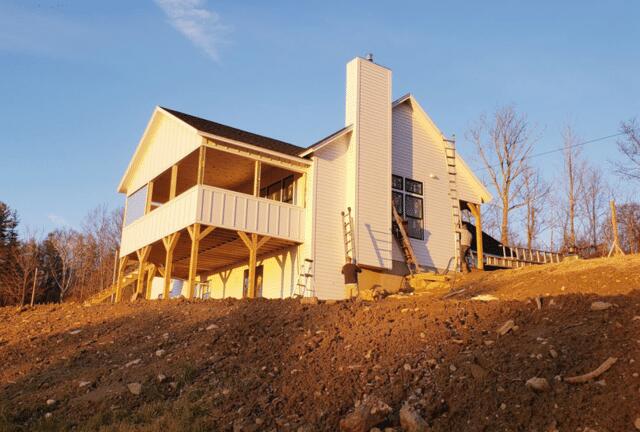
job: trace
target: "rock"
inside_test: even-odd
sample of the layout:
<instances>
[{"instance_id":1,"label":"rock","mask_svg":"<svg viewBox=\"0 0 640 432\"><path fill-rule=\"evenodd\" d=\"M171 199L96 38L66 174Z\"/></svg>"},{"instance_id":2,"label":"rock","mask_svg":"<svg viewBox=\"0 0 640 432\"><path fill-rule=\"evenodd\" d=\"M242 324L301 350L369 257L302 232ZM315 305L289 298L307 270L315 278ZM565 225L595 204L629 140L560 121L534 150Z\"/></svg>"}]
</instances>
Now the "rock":
<instances>
[{"instance_id":1,"label":"rock","mask_svg":"<svg viewBox=\"0 0 640 432\"><path fill-rule=\"evenodd\" d=\"M501 403L500 408L502 410L506 410L507 406L505 403Z\"/></svg>"},{"instance_id":2,"label":"rock","mask_svg":"<svg viewBox=\"0 0 640 432\"><path fill-rule=\"evenodd\" d=\"M81 329L78 329L70 331L69 332L70 335L75 335L81 333L82 330Z\"/></svg>"},{"instance_id":3,"label":"rock","mask_svg":"<svg viewBox=\"0 0 640 432\"><path fill-rule=\"evenodd\" d=\"M469 365L469 369L474 379L481 382L485 380L488 374L488 373L485 369L478 365L474 363L473 363Z\"/></svg>"},{"instance_id":4,"label":"rock","mask_svg":"<svg viewBox=\"0 0 640 432\"><path fill-rule=\"evenodd\" d=\"M455 372L457 369L457 367L453 364L452 363L449 367L449 368L451 372Z\"/></svg>"},{"instance_id":5,"label":"rock","mask_svg":"<svg viewBox=\"0 0 640 432\"><path fill-rule=\"evenodd\" d=\"M360 404L355 407L353 411L340 421L340 430L344 432L367 432L372 428L383 422L391 412L393 410L385 403L373 395L364 399Z\"/></svg>"},{"instance_id":6,"label":"rock","mask_svg":"<svg viewBox=\"0 0 640 432\"><path fill-rule=\"evenodd\" d=\"M207 325L206 330L211 330L220 328L219 327L219 326L215 324L212 324L208 326Z\"/></svg>"},{"instance_id":7,"label":"rock","mask_svg":"<svg viewBox=\"0 0 640 432\"><path fill-rule=\"evenodd\" d=\"M538 392L545 392L549 390L550 386L548 382L545 378L535 377L533 377L526 381L526 386L531 389Z\"/></svg>"},{"instance_id":8,"label":"rock","mask_svg":"<svg viewBox=\"0 0 640 432\"><path fill-rule=\"evenodd\" d=\"M44 417L48 419L52 417L52 413L48 412L47 412Z\"/></svg>"},{"instance_id":9,"label":"rock","mask_svg":"<svg viewBox=\"0 0 640 432\"><path fill-rule=\"evenodd\" d=\"M79 385L80 388L85 387L91 385L91 382L89 381L81 381L80 380Z\"/></svg>"},{"instance_id":10,"label":"rock","mask_svg":"<svg viewBox=\"0 0 640 432\"><path fill-rule=\"evenodd\" d=\"M593 311L600 311L608 309L612 307L613 306L611 303L599 301L597 301L592 303L590 309Z\"/></svg>"},{"instance_id":11,"label":"rock","mask_svg":"<svg viewBox=\"0 0 640 432\"><path fill-rule=\"evenodd\" d=\"M368 431L371 432L382 432L382 430L376 427L372 428Z\"/></svg>"},{"instance_id":12,"label":"rock","mask_svg":"<svg viewBox=\"0 0 640 432\"><path fill-rule=\"evenodd\" d=\"M515 321L510 319L506 322L497 330L497 335L502 336L506 334L510 331L515 327Z\"/></svg>"},{"instance_id":13,"label":"rock","mask_svg":"<svg viewBox=\"0 0 640 432\"><path fill-rule=\"evenodd\" d=\"M134 360L133 360L125 364L125 367L128 367L139 364L141 361L141 359L139 358Z\"/></svg>"},{"instance_id":14,"label":"rock","mask_svg":"<svg viewBox=\"0 0 640 432\"><path fill-rule=\"evenodd\" d=\"M139 383L131 383L127 384L127 387L131 393L135 395L139 395L141 393L142 389L142 385Z\"/></svg>"},{"instance_id":15,"label":"rock","mask_svg":"<svg viewBox=\"0 0 640 432\"><path fill-rule=\"evenodd\" d=\"M403 367L405 371L411 371L412 369L411 365L407 363L405 363Z\"/></svg>"},{"instance_id":16,"label":"rock","mask_svg":"<svg viewBox=\"0 0 640 432\"><path fill-rule=\"evenodd\" d=\"M49 406L51 406L55 404L56 402L57 401L53 399L49 399L46 401L46 405Z\"/></svg>"},{"instance_id":17,"label":"rock","mask_svg":"<svg viewBox=\"0 0 640 432\"><path fill-rule=\"evenodd\" d=\"M401 409L399 413L400 424L405 432L426 432L428 427L427 423L417 411L412 408L409 404L405 402Z\"/></svg>"},{"instance_id":18,"label":"rock","mask_svg":"<svg viewBox=\"0 0 640 432\"><path fill-rule=\"evenodd\" d=\"M136 292L133 293L130 298L130 302L135 302L140 299L143 298L141 294L136 291Z\"/></svg>"},{"instance_id":19,"label":"rock","mask_svg":"<svg viewBox=\"0 0 640 432\"><path fill-rule=\"evenodd\" d=\"M318 303L319 302L317 297L303 297L300 301L301 304L306 305L317 305Z\"/></svg>"},{"instance_id":20,"label":"rock","mask_svg":"<svg viewBox=\"0 0 640 432\"><path fill-rule=\"evenodd\" d=\"M157 377L157 379L159 383L163 383L167 378L166 375L162 374L158 374Z\"/></svg>"},{"instance_id":21,"label":"rock","mask_svg":"<svg viewBox=\"0 0 640 432\"><path fill-rule=\"evenodd\" d=\"M163 357L165 355L166 351L167 350L161 349L160 350L156 350L155 355L158 357Z\"/></svg>"},{"instance_id":22,"label":"rock","mask_svg":"<svg viewBox=\"0 0 640 432\"><path fill-rule=\"evenodd\" d=\"M264 422L265 421L261 418L258 417L254 419L255 424L258 425L262 425Z\"/></svg>"},{"instance_id":23,"label":"rock","mask_svg":"<svg viewBox=\"0 0 640 432\"><path fill-rule=\"evenodd\" d=\"M499 299L498 298L492 295L488 294L484 294L480 295L477 295L471 298L472 299L470 300L487 302L492 301L496 301Z\"/></svg>"},{"instance_id":24,"label":"rock","mask_svg":"<svg viewBox=\"0 0 640 432\"><path fill-rule=\"evenodd\" d=\"M636 418L634 422L634 428L635 426L636 430L639 430L640 432L640 416Z\"/></svg>"},{"instance_id":25,"label":"rock","mask_svg":"<svg viewBox=\"0 0 640 432\"><path fill-rule=\"evenodd\" d=\"M550 349L549 351L549 355L553 358L557 358L558 357L558 353L553 349Z\"/></svg>"}]
</instances>

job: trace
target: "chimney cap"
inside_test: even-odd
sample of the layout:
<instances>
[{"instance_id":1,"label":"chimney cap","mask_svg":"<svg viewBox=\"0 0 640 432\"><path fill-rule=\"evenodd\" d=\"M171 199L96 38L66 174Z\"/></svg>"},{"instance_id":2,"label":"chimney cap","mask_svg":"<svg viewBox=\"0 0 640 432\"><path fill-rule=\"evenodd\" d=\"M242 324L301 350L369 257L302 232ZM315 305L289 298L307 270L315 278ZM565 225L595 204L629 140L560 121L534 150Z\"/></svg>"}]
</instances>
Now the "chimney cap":
<instances>
[{"instance_id":1,"label":"chimney cap","mask_svg":"<svg viewBox=\"0 0 640 432\"><path fill-rule=\"evenodd\" d=\"M373 62L373 55L372 53L368 53L365 58L367 60L371 62Z\"/></svg>"}]
</instances>

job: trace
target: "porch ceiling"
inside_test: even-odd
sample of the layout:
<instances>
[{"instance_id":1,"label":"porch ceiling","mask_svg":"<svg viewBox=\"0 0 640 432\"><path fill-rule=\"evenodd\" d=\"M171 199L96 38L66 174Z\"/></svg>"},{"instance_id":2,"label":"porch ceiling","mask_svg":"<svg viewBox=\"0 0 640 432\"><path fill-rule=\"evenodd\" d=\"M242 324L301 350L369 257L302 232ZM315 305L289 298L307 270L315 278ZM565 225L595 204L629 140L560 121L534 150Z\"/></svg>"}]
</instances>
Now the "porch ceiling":
<instances>
[{"instance_id":1,"label":"porch ceiling","mask_svg":"<svg viewBox=\"0 0 640 432\"><path fill-rule=\"evenodd\" d=\"M248 263L249 251L235 231L218 228L201 240L199 245L198 274L205 273L213 273L228 267ZM191 240L186 229L182 231L174 253L173 269L172 273L173 277L185 279L188 277L191 245ZM295 242L272 238L259 250L258 260L275 254L281 250L297 244ZM149 261L159 266L164 266L165 250L161 242L157 242L152 245Z\"/></svg>"}]
</instances>

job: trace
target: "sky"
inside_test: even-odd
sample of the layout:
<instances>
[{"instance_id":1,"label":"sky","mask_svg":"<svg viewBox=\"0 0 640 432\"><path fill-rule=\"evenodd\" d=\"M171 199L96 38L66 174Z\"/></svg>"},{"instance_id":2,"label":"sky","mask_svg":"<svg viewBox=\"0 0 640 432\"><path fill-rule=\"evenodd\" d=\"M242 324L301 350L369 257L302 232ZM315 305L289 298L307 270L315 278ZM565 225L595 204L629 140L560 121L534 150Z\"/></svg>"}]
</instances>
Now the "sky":
<instances>
[{"instance_id":1,"label":"sky","mask_svg":"<svg viewBox=\"0 0 640 432\"><path fill-rule=\"evenodd\" d=\"M472 167L481 166L465 133L481 116L509 103L525 113L537 136L534 154L562 146L561 131L569 123L584 141L617 133L621 121L640 115L640 2L634 1L378 1L318 1L132 0L90 1L0 0L0 199L18 211L22 226L45 231L64 226L77 227L89 210L103 203L116 208L125 199L115 191L156 104L165 106L306 147L344 125L345 64L353 57L371 52L377 62L393 70L393 97L411 92L445 134L457 136L458 149ZM611 173L610 162L618 157L614 138L583 146L585 158ZM560 152L534 159L550 181L556 179L561 166ZM610 175L612 185L634 192L634 188Z\"/></svg>"}]
</instances>

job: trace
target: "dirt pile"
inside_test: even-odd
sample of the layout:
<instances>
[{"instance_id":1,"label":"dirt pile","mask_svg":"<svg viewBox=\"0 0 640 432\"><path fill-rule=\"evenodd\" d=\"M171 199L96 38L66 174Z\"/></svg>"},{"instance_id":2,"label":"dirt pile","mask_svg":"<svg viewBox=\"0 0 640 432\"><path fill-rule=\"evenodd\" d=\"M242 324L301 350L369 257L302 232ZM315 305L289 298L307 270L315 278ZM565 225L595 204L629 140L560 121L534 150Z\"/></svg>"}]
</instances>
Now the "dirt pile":
<instances>
[{"instance_id":1,"label":"dirt pile","mask_svg":"<svg viewBox=\"0 0 640 432\"><path fill-rule=\"evenodd\" d=\"M631 431L640 413L640 257L552 265L530 269L471 275L456 281L456 294L442 300L443 292L371 302L344 302L304 305L294 300L248 300L146 302L88 307L73 304L41 306L31 310L0 309L0 431L70 430L87 431L178 430L293 431L338 430L340 422L364 400L377 399L392 409L378 428L400 431L402 407L406 426L410 414L425 420L432 431ZM583 383L570 383L563 380L593 371L610 357L617 359L605 372ZM499 299L487 301L471 300L481 294ZM594 302L610 303L610 307L591 309Z\"/></svg>"}]
</instances>

